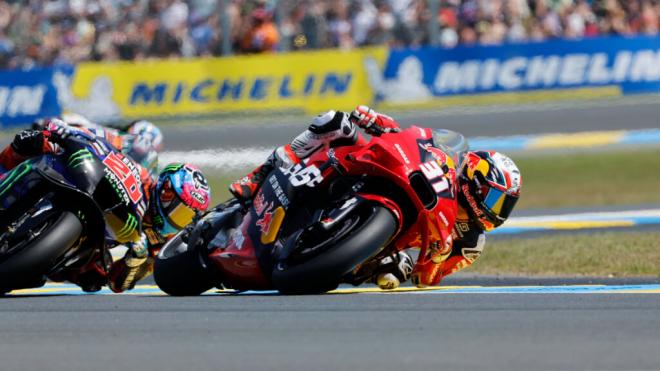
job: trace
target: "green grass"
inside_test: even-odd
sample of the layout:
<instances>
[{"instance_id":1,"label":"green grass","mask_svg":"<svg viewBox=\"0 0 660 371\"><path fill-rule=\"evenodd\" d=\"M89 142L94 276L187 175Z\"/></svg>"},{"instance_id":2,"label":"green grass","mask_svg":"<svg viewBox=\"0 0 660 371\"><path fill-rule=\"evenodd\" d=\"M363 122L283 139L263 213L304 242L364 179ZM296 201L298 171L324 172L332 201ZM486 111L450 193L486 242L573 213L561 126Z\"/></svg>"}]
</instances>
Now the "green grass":
<instances>
[{"instance_id":1,"label":"green grass","mask_svg":"<svg viewBox=\"0 0 660 371\"><path fill-rule=\"evenodd\" d=\"M551 235L523 238L510 238L492 239L488 243L481 258L465 270L473 273L510 275L605 276L625 277L638 276L660 276L660 232L622 232L576 233L561 235Z\"/></svg>"},{"instance_id":2,"label":"green grass","mask_svg":"<svg viewBox=\"0 0 660 371\"><path fill-rule=\"evenodd\" d=\"M649 203L660 203L660 148L640 150L620 150L604 152L591 152L553 155L523 156L513 157L521 171L523 178L522 196L517 206L520 209L642 204Z\"/></svg>"},{"instance_id":3,"label":"green grass","mask_svg":"<svg viewBox=\"0 0 660 371\"><path fill-rule=\"evenodd\" d=\"M660 149L652 148L641 150L620 150L604 152L590 152L566 154L553 154L535 155L521 154L513 157L523 173L523 186L521 198L517 206L518 209L571 207L580 207L660 203ZM226 174L210 171L206 171L212 188L215 202L219 202L229 197L227 186L230 182L245 175L250 170L246 168L245 173L237 172Z\"/></svg>"},{"instance_id":4,"label":"green grass","mask_svg":"<svg viewBox=\"0 0 660 371\"><path fill-rule=\"evenodd\" d=\"M244 173L235 173L221 174L205 171L206 176L212 191L212 204L214 205L223 202L231 197L231 196L228 190L228 185L232 182L244 176L249 170Z\"/></svg>"}]
</instances>

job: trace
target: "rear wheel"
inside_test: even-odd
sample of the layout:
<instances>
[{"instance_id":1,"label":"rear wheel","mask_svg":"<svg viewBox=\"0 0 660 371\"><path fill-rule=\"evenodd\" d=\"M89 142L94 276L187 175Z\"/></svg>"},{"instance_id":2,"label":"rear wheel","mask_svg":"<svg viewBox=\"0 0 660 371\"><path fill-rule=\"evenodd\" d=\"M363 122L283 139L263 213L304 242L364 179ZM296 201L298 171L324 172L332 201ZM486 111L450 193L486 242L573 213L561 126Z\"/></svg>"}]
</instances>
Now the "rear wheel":
<instances>
[{"instance_id":1,"label":"rear wheel","mask_svg":"<svg viewBox=\"0 0 660 371\"><path fill-rule=\"evenodd\" d=\"M183 238L188 232L184 230L179 233L163 246L155 261L154 268L154 279L159 288L169 295L176 296L195 296L199 295L213 287L213 283L209 278L203 265L199 252L195 249L190 248Z\"/></svg>"},{"instance_id":2,"label":"rear wheel","mask_svg":"<svg viewBox=\"0 0 660 371\"><path fill-rule=\"evenodd\" d=\"M45 218L41 215L32 215L13 232L6 232L0 236L0 292L7 292L14 289L36 287L43 285L46 276L64 253L77 243L83 230L80 220L71 212L65 211L58 214L54 213Z\"/></svg>"},{"instance_id":3,"label":"rear wheel","mask_svg":"<svg viewBox=\"0 0 660 371\"><path fill-rule=\"evenodd\" d=\"M349 273L361 264L381 252L385 245L396 232L397 226L396 220L390 211L377 204L367 204L351 216L334 231L331 236L310 236L301 238L301 244L287 261L277 263L272 272L273 285L281 292L287 294L315 294L329 291L337 287L343 276Z\"/></svg>"}]
</instances>

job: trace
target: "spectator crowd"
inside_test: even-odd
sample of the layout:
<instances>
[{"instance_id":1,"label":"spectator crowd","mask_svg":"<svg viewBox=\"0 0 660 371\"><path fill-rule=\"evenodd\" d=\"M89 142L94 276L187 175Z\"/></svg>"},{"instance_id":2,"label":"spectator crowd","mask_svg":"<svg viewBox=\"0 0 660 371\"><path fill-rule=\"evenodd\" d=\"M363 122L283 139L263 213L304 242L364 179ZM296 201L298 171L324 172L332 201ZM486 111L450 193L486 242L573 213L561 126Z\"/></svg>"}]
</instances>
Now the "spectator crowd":
<instances>
[{"instance_id":1,"label":"spectator crowd","mask_svg":"<svg viewBox=\"0 0 660 371\"><path fill-rule=\"evenodd\" d=\"M0 0L0 68L20 68L94 60L139 60L149 58L170 58L328 48L347 49L369 45L412 46L432 44L450 48L458 45L493 44L543 40L553 38L578 38L606 35L657 34L660 17L660 0L93 0Z\"/></svg>"}]
</instances>

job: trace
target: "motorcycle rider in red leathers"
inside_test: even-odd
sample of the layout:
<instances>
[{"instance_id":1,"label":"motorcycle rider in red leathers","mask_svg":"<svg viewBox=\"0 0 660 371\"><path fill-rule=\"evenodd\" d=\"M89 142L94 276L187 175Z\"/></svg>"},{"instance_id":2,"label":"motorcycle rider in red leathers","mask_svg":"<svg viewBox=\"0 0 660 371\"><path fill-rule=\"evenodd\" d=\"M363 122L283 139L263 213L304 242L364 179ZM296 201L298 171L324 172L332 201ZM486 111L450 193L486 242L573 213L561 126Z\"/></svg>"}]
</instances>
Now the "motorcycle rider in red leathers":
<instances>
[{"instance_id":1,"label":"motorcycle rider in red leathers","mask_svg":"<svg viewBox=\"0 0 660 371\"><path fill-rule=\"evenodd\" d=\"M377 269L371 280L383 289L392 289L409 279L419 287L439 284L442 278L472 264L482 253L485 243L485 233L501 225L509 216L519 197L522 181L520 172L514 162L505 155L492 151L469 151L463 156L462 163L457 171L457 196L458 210L452 234L453 242L450 250L442 249L425 264L413 264L412 258L406 252L399 252L381 260L381 269ZM372 136L400 132L400 125L390 117L376 112L366 106L359 106L351 113L330 110L314 118L312 124L289 144L277 148L262 165L243 178L229 185L230 192L238 199L243 201L252 199L267 175L275 167L290 167L309 157L318 150L345 145L366 144L366 140L357 132L356 125Z\"/></svg>"},{"instance_id":2,"label":"motorcycle rider in red leathers","mask_svg":"<svg viewBox=\"0 0 660 371\"><path fill-rule=\"evenodd\" d=\"M170 164L163 169L157 178L152 177L149 170L134 161L135 166L139 169L143 195L146 205L146 211L131 241L119 243L111 234L106 234L106 244L110 249L120 244L125 245L128 249L124 257L114 263L110 256L100 257L79 271L65 277L56 277L55 280L67 280L77 284L85 291L91 292L100 290L105 283L115 292L121 292L132 289L138 281L150 274L153 268L153 254L170 238L186 225L190 223L197 212L206 210L210 201L210 190L204 176L198 168L188 164ZM41 130L28 129L17 134L12 142L0 154L0 181L4 174L30 157L60 152L57 140L70 135L81 135L100 140L120 152L121 148L115 147L96 131L70 126L58 119L53 119L43 125Z\"/></svg>"}]
</instances>

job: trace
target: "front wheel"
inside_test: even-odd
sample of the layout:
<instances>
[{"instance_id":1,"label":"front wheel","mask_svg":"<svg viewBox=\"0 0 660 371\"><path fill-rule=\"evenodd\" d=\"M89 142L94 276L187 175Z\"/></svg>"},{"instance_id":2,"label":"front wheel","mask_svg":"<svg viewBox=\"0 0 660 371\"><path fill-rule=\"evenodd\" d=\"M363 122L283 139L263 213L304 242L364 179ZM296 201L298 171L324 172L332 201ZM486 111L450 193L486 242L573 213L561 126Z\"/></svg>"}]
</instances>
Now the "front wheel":
<instances>
[{"instance_id":1,"label":"front wheel","mask_svg":"<svg viewBox=\"0 0 660 371\"><path fill-rule=\"evenodd\" d=\"M45 277L56 263L58 259L78 241L83 230L80 220L71 212L65 211L58 214L54 213L47 216L36 214L28 219L12 233L8 231L0 236L0 292L40 286L45 282Z\"/></svg>"},{"instance_id":2,"label":"front wheel","mask_svg":"<svg viewBox=\"0 0 660 371\"><path fill-rule=\"evenodd\" d=\"M166 243L161 250L156 258L154 265L154 279L159 288L169 295L176 296L197 296L212 288L213 284L209 278L202 263L200 254L196 249L190 248L184 240L184 236L189 232L183 230Z\"/></svg>"},{"instance_id":3,"label":"front wheel","mask_svg":"<svg viewBox=\"0 0 660 371\"><path fill-rule=\"evenodd\" d=\"M306 243L303 236L302 246L297 247L297 252L288 259L275 265L272 272L272 280L275 287L281 292L287 294L315 294L329 291L337 287L343 276L349 273L361 264L382 251L386 244L396 232L397 226L395 218L389 210L377 204L366 204L345 221L333 235L325 237L332 242L331 246L326 246L326 241ZM307 254L309 258L304 261L301 257Z\"/></svg>"}]
</instances>

